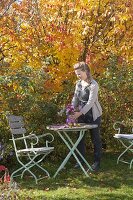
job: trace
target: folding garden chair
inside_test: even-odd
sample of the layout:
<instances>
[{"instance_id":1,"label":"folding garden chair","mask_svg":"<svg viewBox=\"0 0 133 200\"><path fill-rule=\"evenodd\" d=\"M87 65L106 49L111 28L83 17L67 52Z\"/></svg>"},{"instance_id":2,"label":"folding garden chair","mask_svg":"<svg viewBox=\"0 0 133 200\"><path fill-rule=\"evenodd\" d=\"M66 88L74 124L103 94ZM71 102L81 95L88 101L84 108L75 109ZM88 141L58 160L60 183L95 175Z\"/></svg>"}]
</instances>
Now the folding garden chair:
<instances>
[{"instance_id":1,"label":"folding garden chair","mask_svg":"<svg viewBox=\"0 0 133 200\"><path fill-rule=\"evenodd\" d=\"M122 130L125 125L123 124L125 123L120 122L116 122L115 124L114 122L113 128L118 131L117 134L114 135L114 138L118 139L120 141L124 148L124 151L119 155L117 159L117 163L119 163L119 161L124 163L129 164L130 168L131 169L133 161L133 134L129 133L130 134L122 133L123 132ZM126 160L125 158L127 154L128 153L131 152L131 158L130 160ZM132 131L133 133L133 128Z\"/></svg>"},{"instance_id":2,"label":"folding garden chair","mask_svg":"<svg viewBox=\"0 0 133 200\"><path fill-rule=\"evenodd\" d=\"M50 176L48 171L41 166L40 164L46 156L54 150L54 147L50 147L49 145L54 139L53 135L50 133L43 134L41 135L37 135L32 132L31 133L27 135L26 132L26 130L24 126L24 121L22 116L20 116L8 115L7 117L9 124L10 130L12 134L12 139L16 156L17 159L21 166L20 168L15 171L11 174L11 181L12 181L14 177L19 176L22 178L25 173L26 172L30 173L30 175L34 177L37 184L37 181L43 178L39 178L39 176L35 175L35 172L33 171L33 167L35 167L39 168L39 173L40 175L40 171L45 172L45 173L48 177ZM39 146L39 139L45 137L45 145L42 147Z\"/></svg>"}]
</instances>

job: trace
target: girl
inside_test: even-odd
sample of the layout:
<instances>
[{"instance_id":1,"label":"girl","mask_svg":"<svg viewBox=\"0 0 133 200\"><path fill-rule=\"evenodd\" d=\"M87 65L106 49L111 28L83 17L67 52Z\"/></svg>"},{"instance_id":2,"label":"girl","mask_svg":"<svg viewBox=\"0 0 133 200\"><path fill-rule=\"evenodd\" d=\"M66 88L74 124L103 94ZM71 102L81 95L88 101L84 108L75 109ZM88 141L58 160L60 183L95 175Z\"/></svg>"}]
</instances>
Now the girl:
<instances>
[{"instance_id":1,"label":"girl","mask_svg":"<svg viewBox=\"0 0 133 200\"><path fill-rule=\"evenodd\" d=\"M102 109L98 100L98 83L92 78L89 67L88 66L85 62L80 62L74 65L74 67L75 73L79 80L78 80L76 84L75 91L72 101L72 105L74 106L75 110L78 110L78 112L74 112L74 114L70 116L72 120L77 120L78 123L82 123L97 124L98 126L99 127L90 130L91 135L91 139L93 143L94 147L94 163L91 168L95 171L99 170L100 166L101 154L102 145L101 141L99 128L100 128L101 117L102 113ZM85 156L85 148L84 137L79 144L78 149L83 156ZM78 167L78 164L76 164L75 167Z\"/></svg>"}]
</instances>

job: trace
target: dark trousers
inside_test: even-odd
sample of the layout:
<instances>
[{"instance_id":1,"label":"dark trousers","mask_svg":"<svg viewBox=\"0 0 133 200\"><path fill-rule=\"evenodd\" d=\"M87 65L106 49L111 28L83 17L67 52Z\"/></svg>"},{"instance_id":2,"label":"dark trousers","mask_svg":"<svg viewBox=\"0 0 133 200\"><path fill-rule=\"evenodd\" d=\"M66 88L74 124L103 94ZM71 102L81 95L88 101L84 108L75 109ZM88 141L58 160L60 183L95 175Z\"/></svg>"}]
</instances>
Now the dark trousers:
<instances>
[{"instance_id":1,"label":"dark trousers","mask_svg":"<svg viewBox=\"0 0 133 200\"><path fill-rule=\"evenodd\" d=\"M89 124L97 124L98 126L97 128L91 129L90 130L91 138L94 148L94 162L100 162L102 150L102 144L100 134L100 129L101 117L98 118L94 121L89 122ZM79 144L78 147L78 149L83 156L85 157L85 135ZM78 121L79 123L83 123L83 121L79 119ZM82 163L81 157L80 160Z\"/></svg>"}]
</instances>

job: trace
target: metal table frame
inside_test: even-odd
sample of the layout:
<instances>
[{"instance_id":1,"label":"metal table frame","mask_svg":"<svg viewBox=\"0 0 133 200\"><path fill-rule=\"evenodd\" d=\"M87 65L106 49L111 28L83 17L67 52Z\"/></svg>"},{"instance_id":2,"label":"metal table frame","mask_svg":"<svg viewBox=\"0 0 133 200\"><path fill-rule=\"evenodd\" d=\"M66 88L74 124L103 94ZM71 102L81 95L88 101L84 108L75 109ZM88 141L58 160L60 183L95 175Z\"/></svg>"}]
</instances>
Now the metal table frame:
<instances>
[{"instance_id":1,"label":"metal table frame","mask_svg":"<svg viewBox=\"0 0 133 200\"><path fill-rule=\"evenodd\" d=\"M54 128L54 126L48 126L47 129L52 130L58 133L58 134L63 141L66 145L69 150L70 150L66 157L61 164L55 173L53 177L55 178L58 174L64 167L72 155L73 155L80 167L86 176L89 177L89 174L87 173L88 170L92 171L93 171L90 165L87 161L82 155L77 148L77 147L79 143L82 139L84 137L85 133L88 129L97 128L97 125L95 124L87 125L89 124L78 127L67 127L67 129L64 125L64 128ZM79 136L76 141L75 144L72 140L68 134L68 132L75 132L73 131L79 132ZM88 168L89 169L86 171L83 165L77 156L78 155L82 158L83 162ZM75 153L76 151L77 155Z\"/></svg>"}]
</instances>

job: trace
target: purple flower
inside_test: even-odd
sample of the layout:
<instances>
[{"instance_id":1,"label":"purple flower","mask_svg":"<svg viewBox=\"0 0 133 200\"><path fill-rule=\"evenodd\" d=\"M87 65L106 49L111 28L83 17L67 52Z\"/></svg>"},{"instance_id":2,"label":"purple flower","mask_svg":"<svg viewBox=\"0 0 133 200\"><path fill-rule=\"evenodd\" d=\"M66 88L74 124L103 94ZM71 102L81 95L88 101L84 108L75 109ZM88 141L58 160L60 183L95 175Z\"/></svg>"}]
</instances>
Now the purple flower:
<instances>
[{"instance_id":1,"label":"purple flower","mask_svg":"<svg viewBox=\"0 0 133 200\"><path fill-rule=\"evenodd\" d=\"M70 117L68 116L66 120L66 124L71 124L75 123L75 119L68 118Z\"/></svg>"},{"instance_id":2,"label":"purple flower","mask_svg":"<svg viewBox=\"0 0 133 200\"><path fill-rule=\"evenodd\" d=\"M75 114L74 113L74 106L70 104L68 104L68 106L66 108L66 113L67 117L66 122L67 124L71 124L75 123L75 120L70 118L69 115Z\"/></svg>"},{"instance_id":3,"label":"purple flower","mask_svg":"<svg viewBox=\"0 0 133 200\"><path fill-rule=\"evenodd\" d=\"M74 106L70 104L68 104L66 108L66 115L70 115L74 113Z\"/></svg>"}]
</instances>

